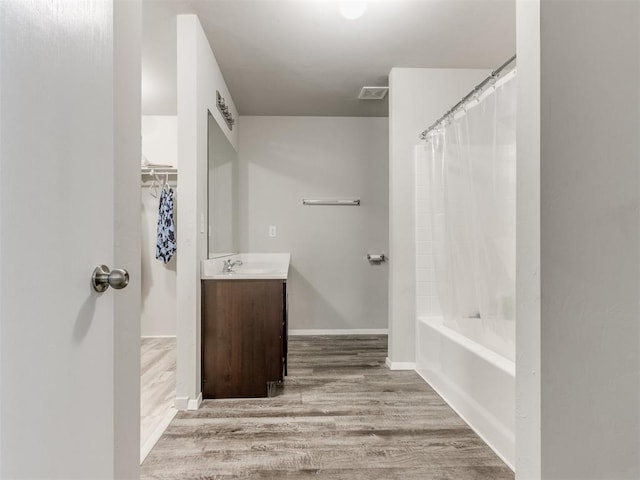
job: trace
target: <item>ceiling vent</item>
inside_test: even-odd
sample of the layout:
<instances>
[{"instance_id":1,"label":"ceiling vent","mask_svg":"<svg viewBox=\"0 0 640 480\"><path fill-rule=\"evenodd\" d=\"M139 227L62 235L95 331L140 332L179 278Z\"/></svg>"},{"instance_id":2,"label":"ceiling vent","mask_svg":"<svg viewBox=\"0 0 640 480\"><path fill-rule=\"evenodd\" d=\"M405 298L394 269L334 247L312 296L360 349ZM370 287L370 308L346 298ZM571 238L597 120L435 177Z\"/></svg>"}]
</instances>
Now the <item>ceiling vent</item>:
<instances>
[{"instance_id":1,"label":"ceiling vent","mask_svg":"<svg viewBox=\"0 0 640 480\"><path fill-rule=\"evenodd\" d=\"M384 99L388 91L389 87L385 86L386 87L372 87L364 86L361 90L358 96L359 99L366 100L380 100Z\"/></svg>"}]
</instances>

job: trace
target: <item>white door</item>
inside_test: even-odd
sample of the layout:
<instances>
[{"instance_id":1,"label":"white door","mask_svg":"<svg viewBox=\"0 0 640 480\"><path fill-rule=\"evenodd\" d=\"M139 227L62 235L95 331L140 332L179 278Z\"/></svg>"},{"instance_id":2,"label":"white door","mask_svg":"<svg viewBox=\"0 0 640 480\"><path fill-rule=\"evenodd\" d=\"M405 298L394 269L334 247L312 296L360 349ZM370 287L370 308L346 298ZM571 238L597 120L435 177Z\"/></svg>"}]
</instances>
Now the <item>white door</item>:
<instances>
[{"instance_id":1,"label":"white door","mask_svg":"<svg viewBox=\"0 0 640 480\"><path fill-rule=\"evenodd\" d=\"M137 475L138 440L139 406L139 356L139 322L134 308L140 293L136 233L132 232L128 243L122 227L134 224L139 206L132 176L139 165L124 168L125 160L136 162L134 145L139 145L139 73L137 109L122 106L123 97L133 95L135 78L119 77L123 62L114 39L114 24L119 29L113 1L71 0L1 0L0 5L0 455L0 478L86 479L129 478ZM91 271L98 263L129 270L132 282L125 290L96 293L90 286ZM121 203L128 198L135 199L127 213ZM128 119L132 128L128 134L122 127Z\"/></svg>"}]
</instances>

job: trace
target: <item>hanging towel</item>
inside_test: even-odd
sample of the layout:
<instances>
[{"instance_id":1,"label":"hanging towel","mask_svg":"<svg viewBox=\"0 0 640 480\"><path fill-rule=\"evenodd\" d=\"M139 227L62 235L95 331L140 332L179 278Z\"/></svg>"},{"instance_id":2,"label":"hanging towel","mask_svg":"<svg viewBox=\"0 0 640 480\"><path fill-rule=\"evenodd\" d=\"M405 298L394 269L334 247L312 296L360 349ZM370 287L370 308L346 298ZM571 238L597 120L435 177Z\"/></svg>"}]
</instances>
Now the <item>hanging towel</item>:
<instances>
[{"instance_id":1,"label":"hanging towel","mask_svg":"<svg viewBox=\"0 0 640 480\"><path fill-rule=\"evenodd\" d=\"M156 259L161 260L164 264L168 263L176 252L176 245L175 230L173 216L174 205L173 200L174 193L171 187L167 185L162 190L159 203L159 214L157 226L157 238Z\"/></svg>"}]
</instances>

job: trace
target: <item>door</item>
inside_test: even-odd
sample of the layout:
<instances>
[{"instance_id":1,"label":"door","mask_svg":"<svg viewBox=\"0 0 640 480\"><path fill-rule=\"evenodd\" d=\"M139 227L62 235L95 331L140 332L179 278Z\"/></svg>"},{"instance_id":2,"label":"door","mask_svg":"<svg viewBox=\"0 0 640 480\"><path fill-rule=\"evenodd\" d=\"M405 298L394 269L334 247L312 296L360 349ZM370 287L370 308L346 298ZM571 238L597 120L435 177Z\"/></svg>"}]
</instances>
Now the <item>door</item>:
<instances>
[{"instance_id":1,"label":"door","mask_svg":"<svg viewBox=\"0 0 640 480\"><path fill-rule=\"evenodd\" d=\"M134 41L126 55L114 40L114 31L133 39L139 15L123 24L111 1L52 0L0 1L0 478L133 478L137 472L139 413L139 320L136 316L136 298L139 306L139 282L136 231L125 233L133 223L139 205L132 177L139 166L139 72L124 76L123 66L135 64L133 57L140 50ZM89 286L92 269L99 264L128 269L132 279L128 289L98 293ZM135 199L126 210L122 204Z\"/></svg>"}]
</instances>

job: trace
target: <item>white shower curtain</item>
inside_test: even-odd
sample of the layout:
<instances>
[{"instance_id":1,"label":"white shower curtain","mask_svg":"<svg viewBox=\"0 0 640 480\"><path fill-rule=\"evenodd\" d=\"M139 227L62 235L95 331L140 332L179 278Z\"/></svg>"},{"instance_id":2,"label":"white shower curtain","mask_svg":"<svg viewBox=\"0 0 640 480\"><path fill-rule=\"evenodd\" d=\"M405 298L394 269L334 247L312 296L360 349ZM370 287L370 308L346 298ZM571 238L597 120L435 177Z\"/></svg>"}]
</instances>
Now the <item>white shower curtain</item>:
<instances>
[{"instance_id":1,"label":"white shower curtain","mask_svg":"<svg viewBox=\"0 0 640 480\"><path fill-rule=\"evenodd\" d=\"M447 124L428 136L427 155L431 201L431 219L437 288L445 325L501 355L510 359L515 360L515 201L516 145L515 141L516 97L516 80L514 70L502 78Z\"/></svg>"}]
</instances>

